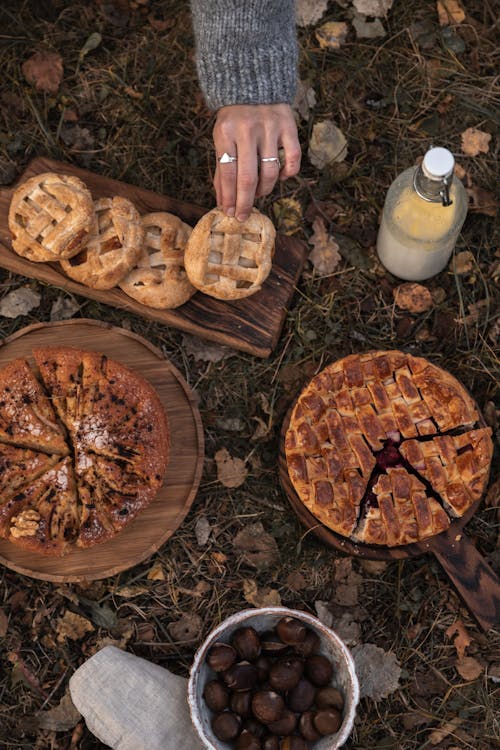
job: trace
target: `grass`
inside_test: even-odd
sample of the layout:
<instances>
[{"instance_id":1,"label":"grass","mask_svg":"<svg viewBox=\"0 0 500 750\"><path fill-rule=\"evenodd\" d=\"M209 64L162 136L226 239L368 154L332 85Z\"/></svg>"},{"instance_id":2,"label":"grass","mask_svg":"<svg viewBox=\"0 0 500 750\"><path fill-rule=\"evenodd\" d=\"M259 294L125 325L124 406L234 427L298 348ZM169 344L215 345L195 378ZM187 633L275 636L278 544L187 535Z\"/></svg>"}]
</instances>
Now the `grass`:
<instances>
[{"instance_id":1,"label":"grass","mask_svg":"<svg viewBox=\"0 0 500 750\"><path fill-rule=\"evenodd\" d=\"M487 750L500 746L498 679L489 676L499 660L499 632L482 633L431 554L372 569L354 560L351 568L361 576L357 604L337 604L336 564L342 557L305 531L291 511L278 480L276 465L281 423L300 386L330 361L354 351L397 347L428 358L452 372L469 388L498 436L498 223L472 206L457 247L475 254L474 269L460 276L448 269L426 283L436 302L429 312L413 316L394 307L392 289L399 283L378 265L374 252L376 229L386 190L397 173L415 162L432 142L451 148L466 171L469 185L494 194L498 180L498 23L490 0L466 0L467 19L443 37L433 0L395 3L386 21L387 36L371 41L350 37L339 51L320 50L313 27L299 30L301 78L314 88L317 102L308 121L299 121L304 157L300 176L281 185L258 205L269 215L280 197L298 200L304 219L294 235L307 242L315 215L326 217L328 228L353 242L364 262L344 261L338 272L322 278L307 264L288 313L282 335L273 355L264 361L232 350L217 362L195 356L201 342L189 342L182 333L79 297L77 317L104 319L130 328L161 348L197 393L205 432L206 460L200 491L186 520L154 558L118 576L86 585L52 585L0 568L0 607L8 616L8 628L0 643L0 749L103 748L81 723L74 732L37 729L33 716L58 704L73 670L109 639L180 674L187 674L197 642L226 616L248 605L242 593L245 580L275 589L285 605L314 612L316 601L328 602L334 619L348 613L359 626L361 640L394 652L403 669L399 689L380 702L363 698L348 748L414 750L433 747ZM189 12L186 2L114 0L88 3L36 0L3 3L0 12L0 178L5 185L21 174L31 157L46 155L209 208L215 203L211 182L214 160L211 134L213 115L205 109L197 86ZM331 117L349 140L346 164L317 170L308 162L307 147L313 123ZM491 505L483 504L469 524L467 533L498 574L498 460L491 475ZM35 92L22 77L21 64L37 49L59 51L64 57L64 80L56 95ZM258 521L276 539L280 560L262 571L245 565L233 542L240 529ZM50 319L52 305L63 292L0 270L0 295L27 283L42 295L40 307L17 319L0 318L2 338L31 323ZM83 599L104 604L110 621L78 641L58 641L57 620L67 609L93 617ZM456 670L456 650L445 630L460 618L472 640L466 652L484 665L481 676L465 681ZM248 463L249 480L230 491L217 482L214 455L222 446ZM472 126L493 134L488 153L468 158L461 153L461 133ZM174 643L168 626L187 614L201 617L201 631L191 644ZM196 522L207 518L213 531L205 547L196 543ZM332 1L322 21L348 19L347 10ZM12 654L18 654L40 685L40 691L13 665ZM147 573L156 561L163 566L164 580L148 580ZM144 592L128 598L118 594L121 586L140 586ZM89 36L101 33L101 44L83 54ZM456 726L438 742L432 730ZM260 438L252 439L260 421L265 425ZM77 121L64 118L76 111Z\"/></svg>"}]
</instances>

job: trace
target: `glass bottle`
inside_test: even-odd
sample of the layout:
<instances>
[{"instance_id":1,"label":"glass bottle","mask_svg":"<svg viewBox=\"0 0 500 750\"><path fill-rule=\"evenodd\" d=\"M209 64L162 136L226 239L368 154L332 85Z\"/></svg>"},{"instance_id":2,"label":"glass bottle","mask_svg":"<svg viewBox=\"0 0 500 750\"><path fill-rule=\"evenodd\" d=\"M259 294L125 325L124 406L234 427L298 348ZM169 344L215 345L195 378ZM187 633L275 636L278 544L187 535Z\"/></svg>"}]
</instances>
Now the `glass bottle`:
<instances>
[{"instance_id":1,"label":"glass bottle","mask_svg":"<svg viewBox=\"0 0 500 750\"><path fill-rule=\"evenodd\" d=\"M418 281L430 278L444 269L448 262L467 213L468 200L465 188L454 174L454 158L450 151L441 147L432 147L426 153L420 166L407 169L394 180L387 193L377 240L377 253L382 264L397 277L411 281Z\"/></svg>"}]
</instances>

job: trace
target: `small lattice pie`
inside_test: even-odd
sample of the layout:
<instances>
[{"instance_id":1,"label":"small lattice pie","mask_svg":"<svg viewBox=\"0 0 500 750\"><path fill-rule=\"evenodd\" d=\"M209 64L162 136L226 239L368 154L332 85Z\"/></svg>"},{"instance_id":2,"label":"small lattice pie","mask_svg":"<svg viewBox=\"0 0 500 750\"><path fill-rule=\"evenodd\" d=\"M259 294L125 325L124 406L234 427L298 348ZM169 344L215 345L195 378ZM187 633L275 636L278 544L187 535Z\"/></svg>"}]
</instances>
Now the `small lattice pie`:
<instances>
[{"instance_id":1,"label":"small lattice pie","mask_svg":"<svg viewBox=\"0 0 500 750\"><path fill-rule=\"evenodd\" d=\"M60 261L62 267L67 276L89 287L101 290L108 290L117 285L135 265L142 251L144 232L140 216L132 202L119 196L112 198L101 198L94 202L95 222L93 230L85 246L78 254Z\"/></svg>"},{"instance_id":2,"label":"small lattice pie","mask_svg":"<svg viewBox=\"0 0 500 750\"><path fill-rule=\"evenodd\" d=\"M487 483L493 448L490 429L481 426L479 413L470 395L451 374L424 359L397 351L376 352L348 356L331 364L310 381L299 397L292 412L285 440L285 449L290 480L300 500L325 526L342 535L361 543L395 546L421 540L447 529L451 518L460 517L481 497Z\"/></svg>"},{"instance_id":3,"label":"small lattice pie","mask_svg":"<svg viewBox=\"0 0 500 750\"><path fill-rule=\"evenodd\" d=\"M216 208L204 215L196 225L188 241L185 254L185 266L190 282L198 289L206 294L222 300L234 300L243 298L258 292L271 270L275 237L276 233L272 222L254 208L246 222L241 223L235 218L229 217L221 210Z\"/></svg>"},{"instance_id":4,"label":"small lattice pie","mask_svg":"<svg viewBox=\"0 0 500 750\"><path fill-rule=\"evenodd\" d=\"M86 243L94 221L94 211L92 197L84 183L77 177L52 173L45 173L34 176L23 183L14 191L10 206L8 221L12 237L12 246L16 253L34 262L55 261L76 255Z\"/></svg>"},{"instance_id":5,"label":"small lattice pie","mask_svg":"<svg viewBox=\"0 0 500 750\"><path fill-rule=\"evenodd\" d=\"M0 536L21 547L47 555L62 555L74 548L86 548L115 536L144 508L153 500L163 482L169 458L169 431L167 417L155 389L137 373L100 353L64 347L51 347L33 352L40 382L25 360L15 360L0 371Z\"/></svg>"},{"instance_id":6,"label":"small lattice pie","mask_svg":"<svg viewBox=\"0 0 500 750\"><path fill-rule=\"evenodd\" d=\"M184 265L184 257L185 247L192 230L190 226L181 221L178 217L166 212L154 212L141 217L145 233L142 252L136 265L120 283L120 287L126 294L147 306L160 309L170 309L178 307L188 301L196 290L189 281Z\"/></svg>"}]
</instances>

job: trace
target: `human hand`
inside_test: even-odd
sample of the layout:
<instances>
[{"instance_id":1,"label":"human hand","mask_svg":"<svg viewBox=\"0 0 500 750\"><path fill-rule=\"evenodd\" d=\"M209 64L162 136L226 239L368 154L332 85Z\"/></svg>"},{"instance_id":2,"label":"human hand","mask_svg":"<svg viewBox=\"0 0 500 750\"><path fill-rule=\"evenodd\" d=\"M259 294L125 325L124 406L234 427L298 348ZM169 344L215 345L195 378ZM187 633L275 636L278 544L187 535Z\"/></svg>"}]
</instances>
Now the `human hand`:
<instances>
[{"instance_id":1,"label":"human hand","mask_svg":"<svg viewBox=\"0 0 500 750\"><path fill-rule=\"evenodd\" d=\"M217 203L227 214L243 222L248 218L256 198L270 193L278 179L285 179L298 173L300 166L301 152L293 109L287 104L237 104L223 107L218 111L213 133L217 162L214 180ZM284 163L282 168L276 158L262 162L262 158L278 157L278 148L284 149ZM219 160L224 153L237 158L235 161L221 164Z\"/></svg>"}]
</instances>

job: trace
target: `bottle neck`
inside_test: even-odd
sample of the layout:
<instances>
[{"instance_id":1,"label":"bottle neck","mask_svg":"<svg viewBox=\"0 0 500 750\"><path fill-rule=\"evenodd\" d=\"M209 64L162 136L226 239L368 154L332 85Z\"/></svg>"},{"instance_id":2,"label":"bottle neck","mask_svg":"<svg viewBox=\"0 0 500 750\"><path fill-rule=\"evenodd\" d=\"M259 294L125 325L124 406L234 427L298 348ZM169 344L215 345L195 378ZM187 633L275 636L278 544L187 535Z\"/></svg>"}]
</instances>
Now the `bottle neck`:
<instances>
[{"instance_id":1,"label":"bottle neck","mask_svg":"<svg viewBox=\"0 0 500 750\"><path fill-rule=\"evenodd\" d=\"M425 176L420 166L415 169L413 182L414 188L417 194L423 199L429 202L440 203L444 206L450 206L453 202L450 197L449 191L453 175L437 180L433 180Z\"/></svg>"}]
</instances>

